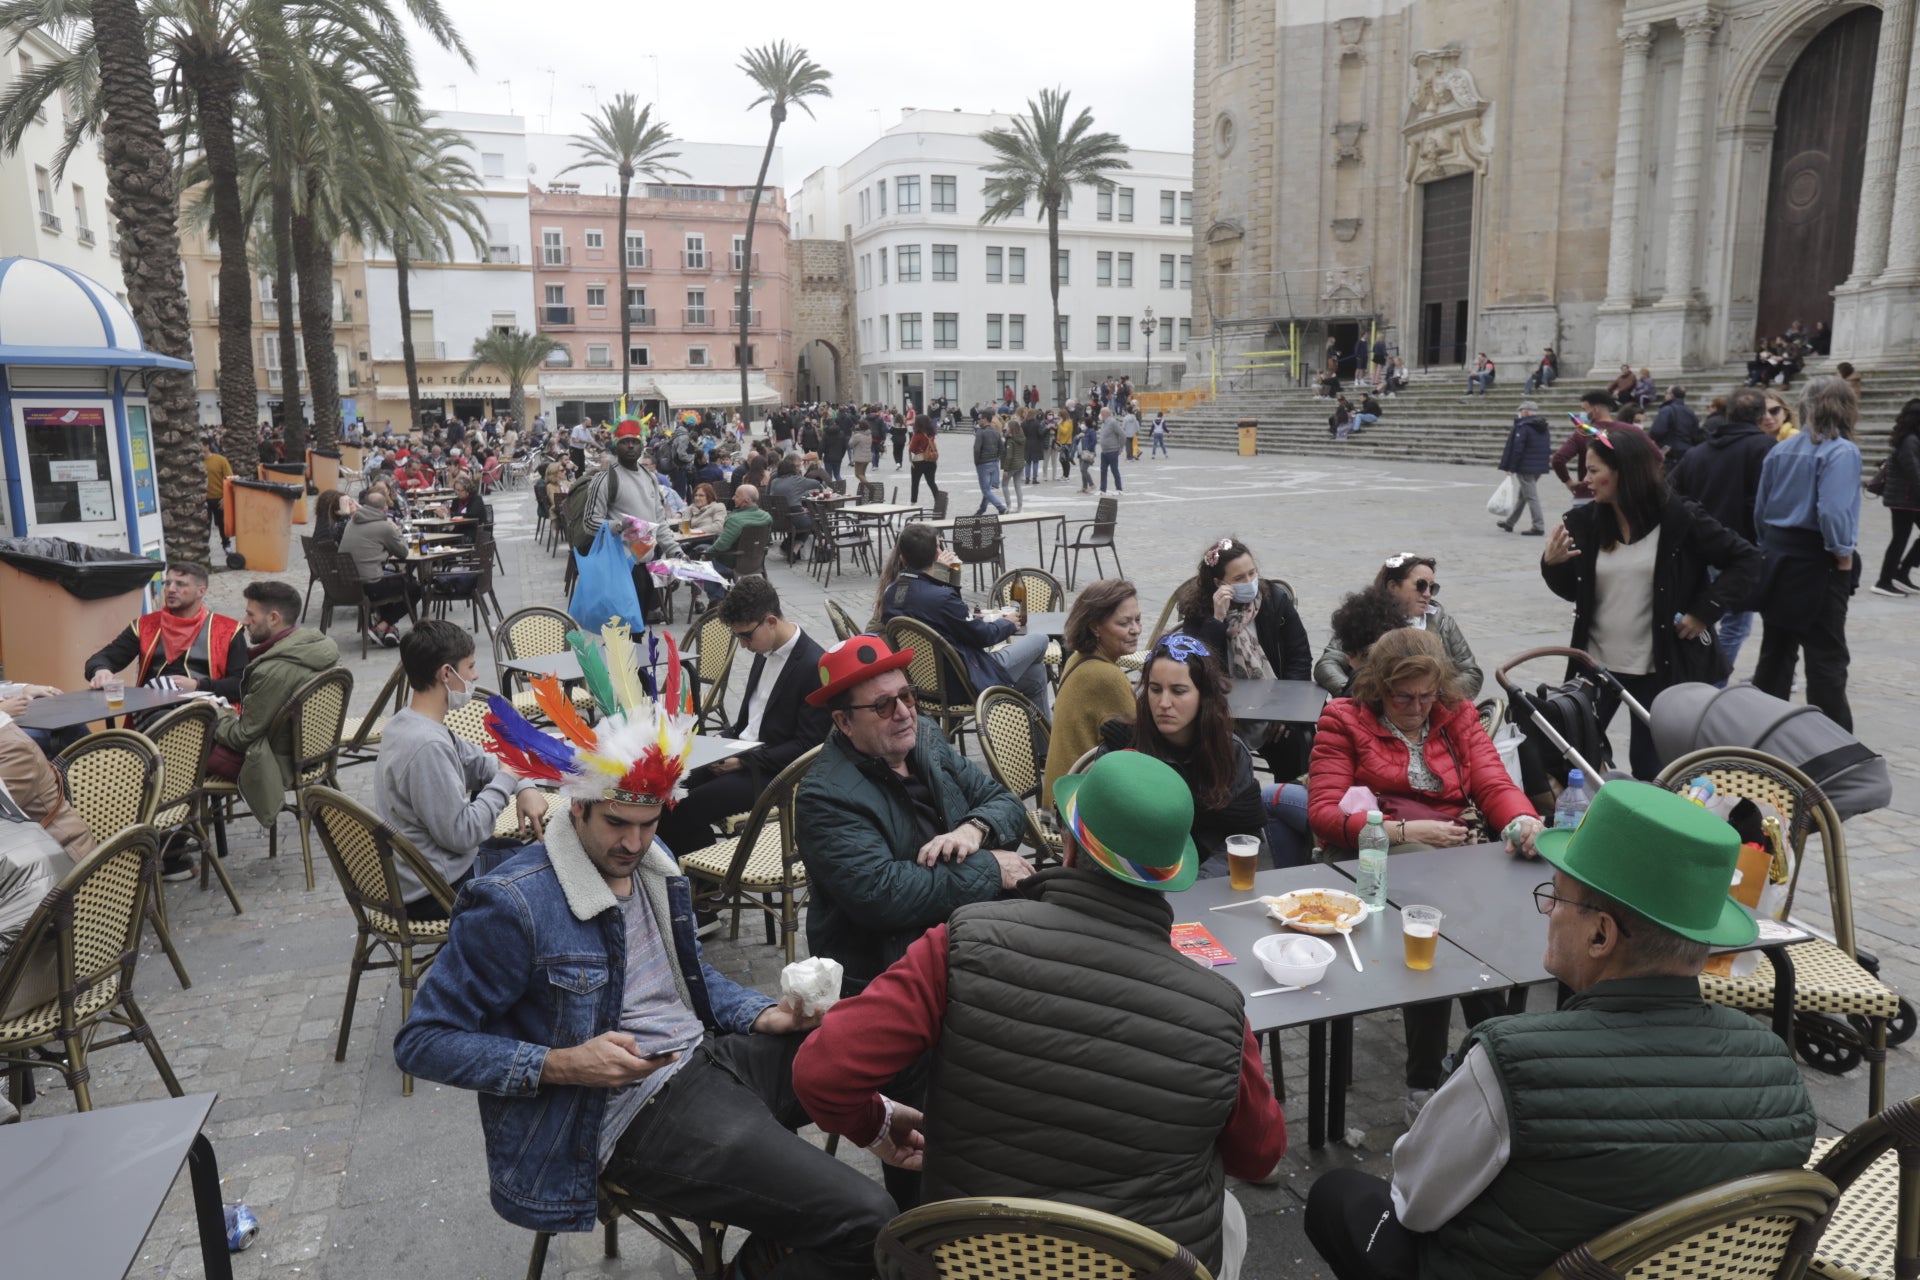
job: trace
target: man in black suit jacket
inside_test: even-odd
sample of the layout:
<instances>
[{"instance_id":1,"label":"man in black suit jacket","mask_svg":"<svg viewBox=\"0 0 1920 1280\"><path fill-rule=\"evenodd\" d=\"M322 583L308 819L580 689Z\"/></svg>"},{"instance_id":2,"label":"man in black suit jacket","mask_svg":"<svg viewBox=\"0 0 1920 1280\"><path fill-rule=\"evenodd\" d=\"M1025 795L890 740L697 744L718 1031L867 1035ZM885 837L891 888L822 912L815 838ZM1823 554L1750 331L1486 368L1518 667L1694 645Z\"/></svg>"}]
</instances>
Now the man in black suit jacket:
<instances>
[{"instance_id":1,"label":"man in black suit jacket","mask_svg":"<svg viewBox=\"0 0 1920 1280\"><path fill-rule=\"evenodd\" d=\"M763 576L748 576L737 580L720 606L720 618L732 629L741 648L754 656L744 696L725 737L758 740L760 747L691 772L687 779L688 793L663 816L658 836L674 855L683 856L714 843L713 824L731 815L748 812L761 792L781 771L808 750L824 742L831 727L830 712L807 704L805 696L817 687L822 647L783 614L777 592Z\"/></svg>"}]
</instances>

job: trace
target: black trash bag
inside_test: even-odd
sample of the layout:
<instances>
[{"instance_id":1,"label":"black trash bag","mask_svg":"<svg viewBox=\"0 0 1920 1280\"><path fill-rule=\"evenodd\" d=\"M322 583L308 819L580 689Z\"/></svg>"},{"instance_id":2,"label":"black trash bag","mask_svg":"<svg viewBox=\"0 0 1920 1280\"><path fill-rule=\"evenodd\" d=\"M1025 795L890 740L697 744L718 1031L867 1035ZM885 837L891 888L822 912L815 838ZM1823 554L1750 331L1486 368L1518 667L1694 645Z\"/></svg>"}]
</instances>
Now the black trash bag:
<instances>
[{"instance_id":1,"label":"black trash bag","mask_svg":"<svg viewBox=\"0 0 1920 1280\"><path fill-rule=\"evenodd\" d=\"M281 483L271 481L235 478L232 482L237 488L242 488L274 492L291 499L298 499L303 494L303 484ZM269 467L270 472L274 469Z\"/></svg>"},{"instance_id":2,"label":"black trash bag","mask_svg":"<svg viewBox=\"0 0 1920 1280\"><path fill-rule=\"evenodd\" d=\"M162 570L163 562L133 553L60 538L43 537L0 539L0 561L38 578L56 582L79 600L99 600L119 596L145 587Z\"/></svg>"}]
</instances>

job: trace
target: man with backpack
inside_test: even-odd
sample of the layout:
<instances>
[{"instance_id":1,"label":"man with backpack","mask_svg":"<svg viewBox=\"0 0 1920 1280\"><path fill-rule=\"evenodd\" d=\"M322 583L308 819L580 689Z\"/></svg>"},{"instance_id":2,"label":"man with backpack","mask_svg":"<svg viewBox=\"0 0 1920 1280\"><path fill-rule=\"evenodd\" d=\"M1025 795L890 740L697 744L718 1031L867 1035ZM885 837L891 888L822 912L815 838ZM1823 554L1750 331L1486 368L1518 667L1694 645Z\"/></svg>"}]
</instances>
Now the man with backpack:
<instances>
[{"instance_id":1,"label":"man with backpack","mask_svg":"<svg viewBox=\"0 0 1920 1280\"><path fill-rule=\"evenodd\" d=\"M574 492L584 488L586 495L576 510L571 503L568 512L576 556L584 556L590 551L602 525L612 517L632 517L653 523L655 544L647 560L677 557L680 551L660 485L639 466L643 451L642 428L638 420L626 419L614 429L615 462ZM634 565L633 580L645 621L651 624L660 619L652 577L644 562Z\"/></svg>"}]
</instances>

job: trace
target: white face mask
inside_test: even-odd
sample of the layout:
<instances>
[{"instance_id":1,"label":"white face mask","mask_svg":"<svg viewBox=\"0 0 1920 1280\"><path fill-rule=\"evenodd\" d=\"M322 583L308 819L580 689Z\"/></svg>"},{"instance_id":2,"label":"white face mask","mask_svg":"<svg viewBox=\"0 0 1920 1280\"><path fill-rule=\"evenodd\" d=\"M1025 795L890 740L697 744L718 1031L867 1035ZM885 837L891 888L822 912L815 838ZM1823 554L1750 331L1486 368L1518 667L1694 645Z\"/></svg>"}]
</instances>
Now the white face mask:
<instances>
[{"instance_id":1,"label":"white face mask","mask_svg":"<svg viewBox=\"0 0 1920 1280\"><path fill-rule=\"evenodd\" d=\"M446 685L448 710L451 712L467 705L473 697L473 686L468 684L461 688L455 688L453 680L449 680ZM452 672L452 667L447 669Z\"/></svg>"},{"instance_id":2,"label":"white face mask","mask_svg":"<svg viewBox=\"0 0 1920 1280\"><path fill-rule=\"evenodd\" d=\"M1256 580L1231 584L1232 597L1234 602L1240 604L1250 604L1258 597L1260 583Z\"/></svg>"}]
</instances>

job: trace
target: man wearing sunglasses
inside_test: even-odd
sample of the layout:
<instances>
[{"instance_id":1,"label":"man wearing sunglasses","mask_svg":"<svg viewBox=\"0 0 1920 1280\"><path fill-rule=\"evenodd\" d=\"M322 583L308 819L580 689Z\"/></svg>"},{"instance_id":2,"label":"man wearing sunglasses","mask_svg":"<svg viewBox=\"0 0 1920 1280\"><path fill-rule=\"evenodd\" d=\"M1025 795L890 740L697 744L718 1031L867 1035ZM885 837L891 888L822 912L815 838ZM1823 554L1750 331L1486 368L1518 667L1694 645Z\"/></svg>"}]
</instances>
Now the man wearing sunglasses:
<instances>
[{"instance_id":1,"label":"man wearing sunglasses","mask_svg":"<svg viewBox=\"0 0 1920 1280\"><path fill-rule=\"evenodd\" d=\"M1603 786L1579 827L1542 832L1534 845L1554 876L1534 892L1535 907L1547 916L1544 967L1574 993L1558 1010L1486 1019L1467 1036L1451 1075L1394 1147L1392 1182L1352 1169L1323 1174L1308 1196L1305 1231L1340 1280L1527 1280L1549 1268L1557 1257L1640 1213L1699 1189L1754 1173L1802 1168L1812 1146L1817 1118L1790 1052L1763 1021L1701 999L1698 978L1712 946L1749 946L1758 935L1754 920L1728 895L1740 846L1733 828L1685 798L1648 784L1620 780Z\"/></svg>"}]
</instances>

